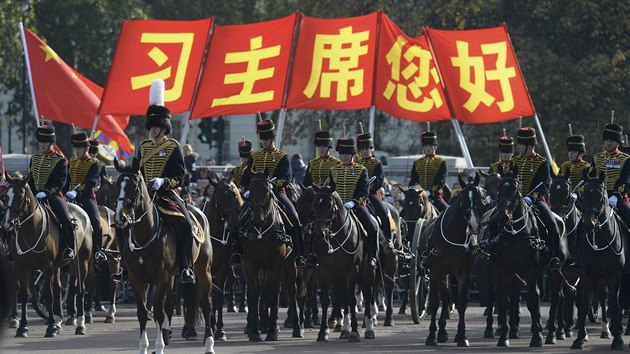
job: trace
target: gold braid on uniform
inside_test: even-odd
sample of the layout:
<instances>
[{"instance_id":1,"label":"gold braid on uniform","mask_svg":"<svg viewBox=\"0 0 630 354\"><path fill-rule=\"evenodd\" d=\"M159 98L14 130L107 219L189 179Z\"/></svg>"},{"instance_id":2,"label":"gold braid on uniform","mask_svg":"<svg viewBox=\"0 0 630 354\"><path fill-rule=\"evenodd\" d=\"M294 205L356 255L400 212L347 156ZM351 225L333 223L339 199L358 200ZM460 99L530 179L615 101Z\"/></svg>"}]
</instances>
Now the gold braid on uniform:
<instances>
[{"instance_id":1,"label":"gold braid on uniform","mask_svg":"<svg viewBox=\"0 0 630 354\"><path fill-rule=\"evenodd\" d=\"M309 161L309 166L308 170L311 175L312 184L319 187L323 186L329 177L329 173L333 167L341 164L341 162L336 158L332 156L326 157L320 157Z\"/></svg>"},{"instance_id":2,"label":"gold braid on uniform","mask_svg":"<svg viewBox=\"0 0 630 354\"><path fill-rule=\"evenodd\" d=\"M148 156L151 152L159 147L163 144L166 145L161 150L145 161L142 161L142 168L144 172L145 182L148 186L149 181L154 178L161 178L168 162L175 149L177 149L179 145L176 140L168 138L166 144L163 142L156 143L151 138L142 142L140 147L142 157ZM177 185L177 181L174 179L168 179L169 183L168 189L174 189Z\"/></svg>"},{"instance_id":3,"label":"gold braid on uniform","mask_svg":"<svg viewBox=\"0 0 630 354\"><path fill-rule=\"evenodd\" d=\"M64 158L61 154L54 152L47 154L41 152L37 152L32 156L32 160L30 168L30 172L33 177L35 186L38 191L46 190L45 187L52 172L59 161L64 160ZM48 192L54 194L60 190L56 187Z\"/></svg>"},{"instance_id":4,"label":"gold braid on uniform","mask_svg":"<svg viewBox=\"0 0 630 354\"><path fill-rule=\"evenodd\" d=\"M344 203L354 199L355 189L362 173L367 168L357 163L350 165L345 165L341 164L333 167L331 170L332 177L335 184L335 188ZM357 202L362 203L362 199Z\"/></svg>"},{"instance_id":5,"label":"gold braid on uniform","mask_svg":"<svg viewBox=\"0 0 630 354\"><path fill-rule=\"evenodd\" d=\"M532 186L532 183L535 176L542 164L546 163L547 160L538 154L533 155L535 156L528 157L518 156L513 158L512 162L517 172L517 176L520 182L521 189L521 193L524 195L530 194L532 188L537 186ZM537 198L539 193L535 192L533 196Z\"/></svg>"},{"instance_id":6,"label":"gold braid on uniform","mask_svg":"<svg viewBox=\"0 0 630 354\"><path fill-rule=\"evenodd\" d=\"M579 182L583 179L583 171L589 169L591 165L588 161L580 160L579 162L567 161L561 165L559 174L562 176L566 176L568 175L570 183L573 190Z\"/></svg>"},{"instance_id":7,"label":"gold braid on uniform","mask_svg":"<svg viewBox=\"0 0 630 354\"><path fill-rule=\"evenodd\" d=\"M69 166L70 189L78 188L82 192L85 188L84 182L87 174L93 164L98 163L97 159L91 158L75 158L77 157L71 159Z\"/></svg>"},{"instance_id":8,"label":"gold braid on uniform","mask_svg":"<svg viewBox=\"0 0 630 354\"><path fill-rule=\"evenodd\" d=\"M497 174L501 174L509 172L511 167L511 161L503 162L505 161L498 161L496 162L491 164L490 167L491 172Z\"/></svg>"},{"instance_id":9,"label":"gold braid on uniform","mask_svg":"<svg viewBox=\"0 0 630 354\"><path fill-rule=\"evenodd\" d=\"M424 156L416 160L415 164L420 186L425 189L430 190L433 192L436 192L436 188L433 184L436 176L441 166L444 161L441 157L435 156Z\"/></svg>"},{"instance_id":10,"label":"gold braid on uniform","mask_svg":"<svg viewBox=\"0 0 630 354\"><path fill-rule=\"evenodd\" d=\"M615 191L615 185L620 175L623 166L625 162L630 156L628 154L621 152L611 154L605 151L603 151L596 154L594 157L595 166L598 174L604 171L605 175L605 179L604 184L607 191ZM624 190L624 185L621 185L617 191L623 194Z\"/></svg>"},{"instance_id":11,"label":"gold braid on uniform","mask_svg":"<svg viewBox=\"0 0 630 354\"><path fill-rule=\"evenodd\" d=\"M241 164L237 166L236 166L233 171L233 181L237 187L238 189L243 188L241 182L243 173L247 165L245 164Z\"/></svg>"},{"instance_id":12,"label":"gold braid on uniform","mask_svg":"<svg viewBox=\"0 0 630 354\"><path fill-rule=\"evenodd\" d=\"M367 168L368 174L368 178L370 178L374 175L374 171L377 165L380 164L380 160L377 159L372 157L373 158L366 159L362 159L358 162Z\"/></svg>"},{"instance_id":13,"label":"gold braid on uniform","mask_svg":"<svg viewBox=\"0 0 630 354\"><path fill-rule=\"evenodd\" d=\"M264 171L266 168L268 172L268 177L273 177L278 164L283 157L287 155L284 151L277 149L271 151L260 149L251 154L252 162L252 171ZM278 184L282 188L281 181L280 180Z\"/></svg>"}]
</instances>

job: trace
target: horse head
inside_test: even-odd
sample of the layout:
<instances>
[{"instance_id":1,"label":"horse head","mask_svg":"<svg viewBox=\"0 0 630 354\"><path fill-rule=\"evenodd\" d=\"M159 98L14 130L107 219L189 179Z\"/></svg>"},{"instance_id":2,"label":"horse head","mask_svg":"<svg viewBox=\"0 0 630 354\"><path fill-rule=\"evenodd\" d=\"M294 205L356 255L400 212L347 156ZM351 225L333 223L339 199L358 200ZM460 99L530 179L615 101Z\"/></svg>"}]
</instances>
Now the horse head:
<instances>
[{"instance_id":1,"label":"horse head","mask_svg":"<svg viewBox=\"0 0 630 354\"><path fill-rule=\"evenodd\" d=\"M312 208L313 204L316 194L314 187L307 187L301 184L300 187L302 192L296 202L295 207L301 222L303 225L307 224L312 221L314 217Z\"/></svg>"},{"instance_id":2,"label":"horse head","mask_svg":"<svg viewBox=\"0 0 630 354\"><path fill-rule=\"evenodd\" d=\"M130 222L134 221L136 211L140 208L144 209L149 207L144 203L149 203L149 198L148 191L143 178L140 172L139 160L135 156L130 166L120 163L116 158L114 161L115 168L120 173L116 182L115 191L118 196L116 202L114 222L116 227L123 228L129 225Z\"/></svg>"},{"instance_id":3,"label":"horse head","mask_svg":"<svg viewBox=\"0 0 630 354\"><path fill-rule=\"evenodd\" d=\"M250 192L249 201L250 207L252 214L251 221L251 225L257 228L263 228L267 223L268 215L272 212L274 207L272 202L274 198L273 191L273 183L267 178L268 174L264 171L252 171L249 188Z\"/></svg>"},{"instance_id":4,"label":"horse head","mask_svg":"<svg viewBox=\"0 0 630 354\"><path fill-rule=\"evenodd\" d=\"M312 209L311 213L313 214L314 222L314 227L313 232L322 235L329 235L331 230L330 230L334 220L339 214L340 210L345 211L342 200L331 186L315 187L313 187L315 195L312 204Z\"/></svg>"},{"instance_id":5,"label":"horse head","mask_svg":"<svg viewBox=\"0 0 630 354\"><path fill-rule=\"evenodd\" d=\"M491 173L485 174L481 171L479 171L485 179L485 194L486 198L489 197L493 201L497 201L499 183L502 177L502 175L498 173Z\"/></svg>"},{"instance_id":6,"label":"horse head","mask_svg":"<svg viewBox=\"0 0 630 354\"><path fill-rule=\"evenodd\" d=\"M429 214L432 210L430 201L427 195L421 187L417 185L407 188L398 185L399 190L403 193L404 199L402 204L402 208L407 221L411 221L415 222L422 217L429 219L431 218Z\"/></svg>"},{"instance_id":7,"label":"horse head","mask_svg":"<svg viewBox=\"0 0 630 354\"><path fill-rule=\"evenodd\" d=\"M231 230L239 230L241 226L241 221L239 215L240 209L243 204L243 200L231 176L228 178L220 178L213 173L209 179L210 184L214 187L214 191L210 199L213 206L217 211L221 219L227 222L228 228Z\"/></svg>"},{"instance_id":8,"label":"horse head","mask_svg":"<svg viewBox=\"0 0 630 354\"><path fill-rule=\"evenodd\" d=\"M2 226L5 231L12 231L17 221L18 224L24 214L32 214L35 208L36 202L28 183L30 178L27 176L20 178L12 179L7 176L7 181L9 184L5 196L5 209L4 220Z\"/></svg>"},{"instance_id":9,"label":"horse head","mask_svg":"<svg viewBox=\"0 0 630 354\"><path fill-rule=\"evenodd\" d=\"M549 206L551 210L563 218L575 206L574 202L571 196L572 191L569 179L564 175L559 175L551 182L549 193Z\"/></svg>"},{"instance_id":10,"label":"horse head","mask_svg":"<svg viewBox=\"0 0 630 354\"><path fill-rule=\"evenodd\" d=\"M520 210L525 213L524 201L520 191L520 182L514 175L512 172L508 172L508 174L503 178L501 180L498 187L497 206L498 215L497 219L499 227L502 228L506 225L512 223L512 218L515 211Z\"/></svg>"},{"instance_id":11,"label":"horse head","mask_svg":"<svg viewBox=\"0 0 630 354\"><path fill-rule=\"evenodd\" d=\"M585 173L586 178L582 195L583 211L582 211L584 230L588 233L597 231L606 221L610 217L611 209L608 203L608 196L604 182L603 176L593 177L594 171L588 175Z\"/></svg>"},{"instance_id":12,"label":"horse head","mask_svg":"<svg viewBox=\"0 0 630 354\"><path fill-rule=\"evenodd\" d=\"M478 186L479 180L479 174L477 173L475 178L469 175L467 184L462 178L460 174L459 181L462 188L454 203L462 213L467 222L468 228L473 235L478 235L481 227L481 211L484 206L481 190Z\"/></svg>"},{"instance_id":13,"label":"horse head","mask_svg":"<svg viewBox=\"0 0 630 354\"><path fill-rule=\"evenodd\" d=\"M96 192L96 196L97 204L106 206L114 211L115 208L117 198L115 184L110 178L101 175L100 180L100 186Z\"/></svg>"}]
</instances>

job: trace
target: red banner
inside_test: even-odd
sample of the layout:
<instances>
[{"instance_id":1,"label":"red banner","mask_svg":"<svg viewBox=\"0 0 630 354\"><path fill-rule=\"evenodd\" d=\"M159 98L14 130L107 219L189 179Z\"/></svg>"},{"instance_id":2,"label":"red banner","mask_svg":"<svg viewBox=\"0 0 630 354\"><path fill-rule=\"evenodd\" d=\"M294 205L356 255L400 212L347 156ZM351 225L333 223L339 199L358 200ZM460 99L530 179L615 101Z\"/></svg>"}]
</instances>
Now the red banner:
<instances>
[{"instance_id":1,"label":"red banner","mask_svg":"<svg viewBox=\"0 0 630 354\"><path fill-rule=\"evenodd\" d=\"M532 116L535 112L527 90L526 85L510 41L506 26L483 29L456 31L425 29L435 59L441 75L456 118L468 123L490 123L508 120L524 116Z\"/></svg>"},{"instance_id":2,"label":"red banner","mask_svg":"<svg viewBox=\"0 0 630 354\"><path fill-rule=\"evenodd\" d=\"M221 115L254 113L258 111L280 110L283 100L297 14L272 21L243 25L217 26L214 31L211 45L207 56L192 112L191 119Z\"/></svg>"},{"instance_id":3,"label":"red banner","mask_svg":"<svg viewBox=\"0 0 630 354\"><path fill-rule=\"evenodd\" d=\"M377 12L365 16L339 19L321 19L304 16L302 20L295 55L287 104L287 108L340 110L361 109L371 106L375 60L377 26L379 13Z\"/></svg>"},{"instance_id":4,"label":"red banner","mask_svg":"<svg viewBox=\"0 0 630 354\"><path fill-rule=\"evenodd\" d=\"M91 129L96 115L103 89L80 74L62 60L55 51L25 27L24 32L28 53L32 83L38 114L46 119L75 125L85 129ZM117 141L118 146L126 152L131 153L133 149L119 122L127 122L129 117L114 117L110 115L100 115L96 128L112 139Z\"/></svg>"},{"instance_id":5,"label":"red banner","mask_svg":"<svg viewBox=\"0 0 630 354\"><path fill-rule=\"evenodd\" d=\"M124 21L114 55L99 114L125 114L144 115L149 105L149 89L153 80L159 77L166 82L165 103L174 115L190 110L193 96L207 42L208 35L213 19L206 19L197 21L176 21L134 20Z\"/></svg>"},{"instance_id":6,"label":"red banner","mask_svg":"<svg viewBox=\"0 0 630 354\"><path fill-rule=\"evenodd\" d=\"M452 117L441 85L439 75L431 54L426 38L422 36L415 38L407 37L387 16L383 14L381 20L376 74L375 97L374 103L379 109L396 117L416 121L424 121L445 120Z\"/></svg>"}]
</instances>

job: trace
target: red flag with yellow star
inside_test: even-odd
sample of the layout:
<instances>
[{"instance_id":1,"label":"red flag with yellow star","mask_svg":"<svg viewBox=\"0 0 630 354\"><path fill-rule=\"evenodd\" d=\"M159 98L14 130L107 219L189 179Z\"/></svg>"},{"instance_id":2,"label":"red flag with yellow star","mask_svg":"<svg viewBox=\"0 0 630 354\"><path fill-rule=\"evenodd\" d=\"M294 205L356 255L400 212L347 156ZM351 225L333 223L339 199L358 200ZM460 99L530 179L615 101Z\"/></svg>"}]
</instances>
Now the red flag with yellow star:
<instances>
[{"instance_id":1,"label":"red flag with yellow star","mask_svg":"<svg viewBox=\"0 0 630 354\"><path fill-rule=\"evenodd\" d=\"M31 83L34 93L34 100L37 107L38 114L45 119L75 125L82 128L91 129L99 106L103 89L80 74L62 60L55 51L29 30L24 27L24 37L27 50L27 58L30 65ZM128 117L114 117L110 115L100 116L96 128L112 139L117 141L119 148L130 153L133 149L128 138L119 124L128 121Z\"/></svg>"}]
</instances>

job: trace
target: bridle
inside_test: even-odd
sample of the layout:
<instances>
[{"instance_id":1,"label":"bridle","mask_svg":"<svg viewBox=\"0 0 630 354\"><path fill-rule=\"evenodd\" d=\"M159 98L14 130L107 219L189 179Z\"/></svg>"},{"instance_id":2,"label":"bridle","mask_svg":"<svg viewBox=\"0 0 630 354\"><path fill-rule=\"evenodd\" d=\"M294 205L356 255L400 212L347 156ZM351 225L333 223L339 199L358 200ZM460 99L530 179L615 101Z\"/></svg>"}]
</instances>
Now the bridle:
<instances>
[{"instance_id":1,"label":"bridle","mask_svg":"<svg viewBox=\"0 0 630 354\"><path fill-rule=\"evenodd\" d=\"M503 230L514 236L526 229L533 217L530 213L533 206L528 206L523 199L517 183L514 184L515 191L511 196L511 198L500 198L497 202L497 208L505 207L510 212L506 214L508 221L503 225ZM513 219L513 215L518 205L523 206L522 211L522 216L516 219ZM514 225L522 221L524 225L520 228L515 230ZM501 184L505 186L512 183L508 182L501 182Z\"/></svg>"},{"instance_id":2,"label":"bridle","mask_svg":"<svg viewBox=\"0 0 630 354\"><path fill-rule=\"evenodd\" d=\"M140 187L141 183L144 183L144 180L141 174L137 174L128 172L120 173L119 182L121 178L128 181L133 177L137 177L139 179L136 183L134 192L135 198L132 200L125 191L123 197L118 197L116 202L123 202L125 206L129 206L131 210L127 219L128 225L133 225L138 223L154 208L150 207L148 208L137 218L135 218L135 212L137 208L142 205L144 201L144 197L141 192ZM157 193L154 193L151 199L150 205L153 205L155 209L155 207L153 202L157 196ZM120 182L118 185L120 186Z\"/></svg>"},{"instance_id":3,"label":"bridle","mask_svg":"<svg viewBox=\"0 0 630 354\"><path fill-rule=\"evenodd\" d=\"M356 224L351 222L351 216L349 211L347 211L344 220L339 228L334 232L331 230L333 221L339 218L339 208L332 193L318 192L315 197L315 200L326 198L332 199L331 218L323 219L317 217L313 220L314 225L321 225L323 235L323 239L328 247L328 254L331 254L340 249L344 251L347 254L351 255L357 253L359 242L353 251L349 251L344 248L344 246L352 234L354 229L357 227ZM331 241L346 228L347 225L350 225L350 229L347 233L346 238L341 242L337 242L338 246L333 248Z\"/></svg>"}]
</instances>

